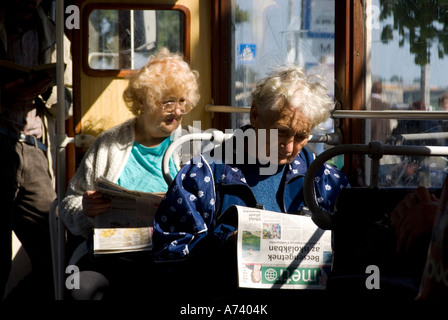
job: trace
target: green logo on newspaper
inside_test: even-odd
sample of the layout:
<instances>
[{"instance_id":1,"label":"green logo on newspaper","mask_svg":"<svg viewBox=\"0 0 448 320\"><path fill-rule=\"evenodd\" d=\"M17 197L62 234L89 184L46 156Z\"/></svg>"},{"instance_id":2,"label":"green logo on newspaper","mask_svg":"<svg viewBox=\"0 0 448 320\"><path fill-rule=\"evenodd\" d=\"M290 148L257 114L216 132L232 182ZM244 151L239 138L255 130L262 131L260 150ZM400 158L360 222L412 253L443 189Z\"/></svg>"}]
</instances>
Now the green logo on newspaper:
<instances>
[{"instance_id":1,"label":"green logo on newspaper","mask_svg":"<svg viewBox=\"0 0 448 320\"><path fill-rule=\"evenodd\" d=\"M321 276L321 270L319 267L315 268L301 268L291 269L280 267L262 267L262 284L277 284L281 285L285 284L292 285L319 285Z\"/></svg>"}]
</instances>

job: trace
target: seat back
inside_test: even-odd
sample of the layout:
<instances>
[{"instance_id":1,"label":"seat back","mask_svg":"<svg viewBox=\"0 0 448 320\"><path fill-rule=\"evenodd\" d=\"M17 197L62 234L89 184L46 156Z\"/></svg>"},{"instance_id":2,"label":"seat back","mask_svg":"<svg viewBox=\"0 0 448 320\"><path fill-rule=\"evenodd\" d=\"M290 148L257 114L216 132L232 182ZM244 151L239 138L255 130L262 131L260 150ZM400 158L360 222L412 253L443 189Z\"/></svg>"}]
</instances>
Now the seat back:
<instances>
[{"instance_id":1,"label":"seat back","mask_svg":"<svg viewBox=\"0 0 448 320\"><path fill-rule=\"evenodd\" d=\"M349 188L341 190L335 206L334 217L334 227L332 232L333 248L333 264L327 285L328 291L358 294L363 292L367 294L373 294L373 291L366 287L366 280L370 273L367 268L372 265L378 267L380 274L380 281L381 293L385 298L388 294L395 295L399 290L402 298L406 297L411 299L416 296L426 256L417 256L419 254L397 253L396 246L396 230L390 223L390 214L397 204L403 199L406 194L414 192L415 188L376 188ZM439 196L442 188L430 188L430 192Z\"/></svg>"},{"instance_id":2,"label":"seat back","mask_svg":"<svg viewBox=\"0 0 448 320\"><path fill-rule=\"evenodd\" d=\"M419 299L429 299L433 300L446 301L448 297L448 177L445 179L440 198L440 206L435 221L427 258L419 292Z\"/></svg>"},{"instance_id":3,"label":"seat back","mask_svg":"<svg viewBox=\"0 0 448 320\"><path fill-rule=\"evenodd\" d=\"M67 265L75 265L84 256L88 254L88 250L85 239L81 236L74 235L68 231L63 221L58 216L58 198L52 204L49 214L50 236L52 257L53 275L55 298L58 300L65 300L66 292L65 280L68 275L66 272Z\"/></svg>"}]
</instances>

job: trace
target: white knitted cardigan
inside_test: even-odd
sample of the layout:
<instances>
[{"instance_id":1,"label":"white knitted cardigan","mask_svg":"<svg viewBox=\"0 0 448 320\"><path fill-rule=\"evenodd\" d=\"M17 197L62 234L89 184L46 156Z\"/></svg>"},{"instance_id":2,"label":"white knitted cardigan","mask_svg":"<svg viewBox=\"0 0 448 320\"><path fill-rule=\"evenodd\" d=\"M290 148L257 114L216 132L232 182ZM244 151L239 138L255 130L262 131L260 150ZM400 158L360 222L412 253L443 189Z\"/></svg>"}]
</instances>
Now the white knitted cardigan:
<instances>
[{"instance_id":1,"label":"white knitted cardigan","mask_svg":"<svg viewBox=\"0 0 448 320\"><path fill-rule=\"evenodd\" d=\"M114 182L117 182L123 170L131 152L132 146L135 140L135 118L131 119L100 134L96 139L85 155L74 176L69 183L67 192L59 207L59 216L64 222L67 228L75 235L81 235L87 238L93 227L93 220L84 214L82 208L82 197L85 192L89 190L94 190L94 184L96 179L102 176ZM174 162L179 170L180 164L179 155L174 152L173 157ZM180 125L174 136L176 139L181 133L182 129Z\"/></svg>"}]
</instances>

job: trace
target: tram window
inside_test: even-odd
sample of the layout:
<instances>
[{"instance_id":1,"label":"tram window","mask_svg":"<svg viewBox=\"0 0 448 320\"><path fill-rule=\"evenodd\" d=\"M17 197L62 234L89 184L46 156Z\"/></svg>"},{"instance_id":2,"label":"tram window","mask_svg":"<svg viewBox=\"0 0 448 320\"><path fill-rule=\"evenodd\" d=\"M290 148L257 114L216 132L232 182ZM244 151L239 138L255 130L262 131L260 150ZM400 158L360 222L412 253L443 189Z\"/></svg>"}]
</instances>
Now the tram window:
<instances>
[{"instance_id":1,"label":"tram window","mask_svg":"<svg viewBox=\"0 0 448 320\"><path fill-rule=\"evenodd\" d=\"M448 111L448 94L445 105L443 96L448 93L448 80L445 73L448 68L448 35L446 31L448 15L448 4L444 1L417 2L413 1L391 1L371 0L367 14L371 15L370 24L366 29L369 35L370 59L370 76L367 80L370 85L371 94L365 107L375 110L383 109L388 110ZM407 134L426 133L448 131L448 126L444 126L440 121L412 121L388 120L380 121L376 120L371 122L372 130L372 138L376 138L384 143L395 143L420 144L418 136L402 136ZM441 139L439 143L444 143L446 139Z\"/></svg>"},{"instance_id":2,"label":"tram window","mask_svg":"<svg viewBox=\"0 0 448 320\"><path fill-rule=\"evenodd\" d=\"M87 58L89 68L99 70L139 69L147 60L148 56L154 53L161 47L166 47L173 52L184 52L184 35L185 31L184 14L177 10L135 10L95 9L90 12L88 20L89 24L89 41Z\"/></svg>"},{"instance_id":3,"label":"tram window","mask_svg":"<svg viewBox=\"0 0 448 320\"><path fill-rule=\"evenodd\" d=\"M298 1L286 0L233 0L232 17L234 23L233 50L234 60L233 71L232 106L249 107L251 103L251 93L257 81L266 76L273 67L290 63L294 63L306 69L308 73L321 74L327 83L329 90L332 95L334 91L334 60L335 0L302 0ZM235 113L231 115L231 127L236 128L249 122L249 114ZM332 120L319 126L314 134L321 134L334 131ZM310 143L308 147L313 148L316 153L323 151L324 145L320 143Z\"/></svg>"},{"instance_id":4,"label":"tram window","mask_svg":"<svg viewBox=\"0 0 448 320\"><path fill-rule=\"evenodd\" d=\"M444 111L448 111L448 80L445 75L448 67L448 7L445 1L412 1L398 0L394 1L370 0L366 3L366 39L367 57L366 99L365 108L373 110ZM421 145L448 146L448 115L442 119L425 119L424 111L420 119L365 119L364 136L365 141L378 140L386 144L399 145ZM419 184L429 186L440 186L446 173L447 158L425 158L385 156L381 159L379 181L380 185L402 186Z\"/></svg>"}]
</instances>

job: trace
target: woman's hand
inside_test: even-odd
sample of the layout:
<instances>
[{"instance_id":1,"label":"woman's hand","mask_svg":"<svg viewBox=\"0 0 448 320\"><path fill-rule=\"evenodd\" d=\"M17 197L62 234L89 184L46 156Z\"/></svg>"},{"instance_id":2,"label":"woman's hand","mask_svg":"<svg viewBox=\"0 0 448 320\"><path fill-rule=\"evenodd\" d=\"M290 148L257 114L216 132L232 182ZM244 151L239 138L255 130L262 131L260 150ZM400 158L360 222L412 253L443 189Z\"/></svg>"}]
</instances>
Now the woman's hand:
<instances>
[{"instance_id":1,"label":"woman's hand","mask_svg":"<svg viewBox=\"0 0 448 320\"><path fill-rule=\"evenodd\" d=\"M83 207L84 214L89 217L92 218L103 213L107 212L111 205L111 200L104 198L102 194L98 191L90 190L91 191L86 191L83 195L82 203Z\"/></svg>"}]
</instances>

